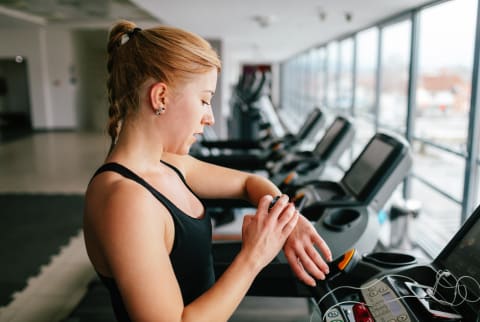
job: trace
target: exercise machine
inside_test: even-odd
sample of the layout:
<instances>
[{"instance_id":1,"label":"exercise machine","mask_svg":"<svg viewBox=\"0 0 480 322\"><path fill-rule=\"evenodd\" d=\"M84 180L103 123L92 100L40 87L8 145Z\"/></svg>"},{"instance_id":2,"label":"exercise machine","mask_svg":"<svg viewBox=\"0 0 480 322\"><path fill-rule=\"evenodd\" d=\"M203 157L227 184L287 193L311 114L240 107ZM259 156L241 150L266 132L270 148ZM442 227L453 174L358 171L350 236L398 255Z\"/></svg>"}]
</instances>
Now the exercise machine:
<instances>
[{"instance_id":1,"label":"exercise machine","mask_svg":"<svg viewBox=\"0 0 480 322\"><path fill-rule=\"evenodd\" d=\"M402 321L409 322L432 321L480 321L480 245L480 206L473 213L435 259L430 261L403 253L383 252L364 254L355 266L350 272L332 281L327 281L328 287L323 287L324 292L315 296L312 321L338 321L342 322L361 321Z\"/></svg>"},{"instance_id":2,"label":"exercise machine","mask_svg":"<svg viewBox=\"0 0 480 322\"><path fill-rule=\"evenodd\" d=\"M295 151L286 155L285 157L271 165L268 169L270 180L282 189L283 186L303 181L307 178L319 178L327 166L336 164L346 149L351 146L355 133L355 126L350 118L342 116L337 116L325 131L322 137L312 151Z\"/></svg>"},{"instance_id":3,"label":"exercise machine","mask_svg":"<svg viewBox=\"0 0 480 322\"><path fill-rule=\"evenodd\" d=\"M222 152L213 154L209 153L192 154L197 158L204 161L215 164L236 169L252 171L266 169L267 162L279 160L284 156L287 150L294 150L296 146L301 143L312 139L324 125L325 121L325 117L323 111L318 108L314 108L308 116L299 131L296 135L287 135L282 139L264 142L261 146L261 149L246 150L228 149ZM214 143L216 144L203 143L206 147L211 148L215 146L220 146L224 147L228 146L228 141L224 143Z\"/></svg>"}]
</instances>

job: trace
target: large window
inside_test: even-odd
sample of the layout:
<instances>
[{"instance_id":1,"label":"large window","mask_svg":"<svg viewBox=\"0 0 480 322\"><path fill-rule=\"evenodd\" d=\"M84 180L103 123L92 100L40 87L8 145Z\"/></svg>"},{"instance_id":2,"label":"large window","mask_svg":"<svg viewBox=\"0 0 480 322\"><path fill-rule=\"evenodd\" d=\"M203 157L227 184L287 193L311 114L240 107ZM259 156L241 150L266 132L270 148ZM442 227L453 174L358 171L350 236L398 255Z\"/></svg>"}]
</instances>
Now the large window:
<instances>
[{"instance_id":1,"label":"large window","mask_svg":"<svg viewBox=\"0 0 480 322\"><path fill-rule=\"evenodd\" d=\"M422 182L415 180L412 184L412 194L416 196L422 195L422 210L420 214L415 220L415 224L410 225L410 234L411 240L425 250L431 257L435 257L456 232L460 223L460 217L453 214L459 214L462 206L446 198L430 189Z\"/></svg>"},{"instance_id":2,"label":"large window","mask_svg":"<svg viewBox=\"0 0 480 322\"><path fill-rule=\"evenodd\" d=\"M367 114L373 115L375 111L376 74L377 70L378 54L378 28L374 27L361 32L357 34L357 46L356 79L355 102L354 110L356 115Z\"/></svg>"},{"instance_id":3,"label":"large window","mask_svg":"<svg viewBox=\"0 0 480 322\"><path fill-rule=\"evenodd\" d=\"M313 82L313 95L314 93L315 106L324 106L326 103L325 99L326 95L326 72L325 74L326 66L326 51L324 47L319 48L315 48L312 53L313 57L312 58Z\"/></svg>"},{"instance_id":4,"label":"large window","mask_svg":"<svg viewBox=\"0 0 480 322\"><path fill-rule=\"evenodd\" d=\"M297 57L298 74L299 80L298 82L297 97L299 107L298 112L301 113L305 113L306 107L306 103L308 99L307 92L308 81L307 62L307 58L304 54Z\"/></svg>"},{"instance_id":5,"label":"large window","mask_svg":"<svg viewBox=\"0 0 480 322\"><path fill-rule=\"evenodd\" d=\"M327 47L327 107L330 109L336 109L337 96L338 90L338 73L339 69L338 62L338 42L330 42Z\"/></svg>"},{"instance_id":6,"label":"large window","mask_svg":"<svg viewBox=\"0 0 480 322\"><path fill-rule=\"evenodd\" d=\"M433 185L456 200L461 202L463 193L463 183L465 167L465 159L454 154L450 153L429 145L423 142L416 141L412 144L414 156L413 172L422 179ZM418 199L424 202L429 202L422 193L412 194L415 199ZM451 215L460 216L459 212Z\"/></svg>"},{"instance_id":7,"label":"large window","mask_svg":"<svg viewBox=\"0 0 480 322\"><path fill-rule=\"evenodd\" d=\"M407 111L407 92L409 72L410 52L411 24L411 20L407 20L385 27L382 32L381 65L381 81L379 111L379 122L380 126L405 134L406 119Z\"/></svg>"},{"instance_id":8,"label":"large window","mask_svg":"<svg viewBox=\"0 0 480 322\"><path fill-rule=\"evenodd\" d=\"M458 0L446 2L421 11L420 18L419 68L417 85L415 136L428 140L457 151L465 153L468 125L468 119L471 91L471 75L472 71L476 8L477 0Z\"/></svg>"},{"instance_id":9,"label":"large window","mask_svg":"<svg viewBox=\"0 0 480 322\"><path fill-rule=\"evenodd\" d=\"M438 225L429 237L424 238L427 245L429 240L433 255L440 250L439 245L434 245L436 239L446 243L450 237L459 227L464 188L466 146L470 104L476 8L476 0L457 0L442 3L422 10L419 15L419 43L418 70L415 106L413 148L414 146L414 190L411 195L424 204L423 214L428 217L432 225Z\"/></svg>"},{"instance_id":10,"label":"large window","mask_svg":"<svg viewBox=\"0 0 480 322\"><path fill-rule=\"evenodd\" d=\"M339 79L338 88L337 103L337 107L344 110L349 113L352 106L353 86L353 62L354 58L353 54L353 47L354 45L353 38L348 38L340 41L340 50Z\"/></svg>"},{"instance_id":11,"label":"large window","mask_svg":"<svg viewBox=\"0 0 480 322\"><path fill-rule=\"evenodd\" d=\"M480 172L480 137L473 138L475 150L467 144L469 129L480 132L478 123L471 119L472 79L478 79L473 70L477 20L477 0L453 0L433 2L348 36L332 40L310 54L313 86L319 89L317 100L324 100L332 115L348 112L353 99L353 115L356 128L356 136L351 148L346 151L339 162L342 168L346 169L376 131L392 131L405 136L410 140L413 158L413 167L405 185L399 185L396 191L406 192L405 197L418 200L422 205L420 214L412 228L414 241L432 256L436 256L459 227L463 218L461 214L468 215L472 206L477 207L480 203L480 189L475 188ZM469 155L474 155L476 163L473 168L466 161ZM464 183L466 175L472 181L468 185ZM299 82L294 81L292 86L298 86Z\"/></svg>"}]
</instances>

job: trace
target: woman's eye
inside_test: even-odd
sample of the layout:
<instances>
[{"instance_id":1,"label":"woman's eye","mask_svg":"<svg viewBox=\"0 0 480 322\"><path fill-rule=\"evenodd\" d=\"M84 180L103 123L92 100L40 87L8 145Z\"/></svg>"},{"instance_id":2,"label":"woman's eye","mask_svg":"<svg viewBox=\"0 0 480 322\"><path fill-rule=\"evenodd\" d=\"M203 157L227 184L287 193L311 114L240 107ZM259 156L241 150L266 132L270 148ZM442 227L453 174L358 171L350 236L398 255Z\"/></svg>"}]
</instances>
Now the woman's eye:
<instances>
[{"instance_id":1,"label":"woman's eye","mask_svg":"<svg viewBox=\"0 0 480 322\"><path fill-rule=\"evenodd\" d=\"M210 103L206 101L202 101L202 106L207 107L211 106L210 105Z\"/></svg>"}]
</instances>

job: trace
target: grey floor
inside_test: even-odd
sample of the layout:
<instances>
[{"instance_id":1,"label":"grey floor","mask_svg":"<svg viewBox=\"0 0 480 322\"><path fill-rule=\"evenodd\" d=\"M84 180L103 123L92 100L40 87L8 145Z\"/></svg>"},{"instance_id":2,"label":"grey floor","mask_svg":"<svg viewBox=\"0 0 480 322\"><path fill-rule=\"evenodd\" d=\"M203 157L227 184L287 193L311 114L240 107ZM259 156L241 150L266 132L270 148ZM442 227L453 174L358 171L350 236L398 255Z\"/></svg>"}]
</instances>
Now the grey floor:
<instances>
[{"instance_id":1,"label":"grey floor","mask_svg":"<svg viewBox=\"0 0 480 322\"><path fill-rule=\"evenodd\" d=\"M44 132L0 144L0 192L69 193L83 193L92 173L102 161L106 153L109 143L104 134L64 132ZM53 257L49 265L42 268L40 274L29 279L27 288L15 294L14 299L7 307L0 307L0 322L55 322L64 320L77 305L85 294L88 284L95 276L85 252L82 234L72 237L69 244L62 248L61 252ZM310 315L309 306L306 299L246 297L230 321L235 322L277 321L282 322L318 321L318 316Z\"/></svg>"}]
</instances>

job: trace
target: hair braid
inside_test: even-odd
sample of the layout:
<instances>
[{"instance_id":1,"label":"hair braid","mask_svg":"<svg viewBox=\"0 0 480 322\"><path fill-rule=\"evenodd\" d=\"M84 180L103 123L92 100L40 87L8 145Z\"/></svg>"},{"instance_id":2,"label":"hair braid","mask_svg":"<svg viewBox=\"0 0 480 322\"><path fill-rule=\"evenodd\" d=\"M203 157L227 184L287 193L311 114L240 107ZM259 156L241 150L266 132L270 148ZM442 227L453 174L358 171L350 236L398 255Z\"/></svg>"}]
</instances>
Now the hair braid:
<instances>
[{"instance_id":1,"label":"hair braid","mask_svg":"<svg viewBox=\"0 0 480 322\"><path fill-rule=\"evenodd\" d=\"M121 106L120 101L122 99L117 96L115 82L114 69L115 57L119 48L122 44L122 38L131 31L136 28L134 24L129 22L124 21L124 22L118 24L111 30L109 40L107 47L108 58L107 65L108 78L107 81L107 90L109 106L108 111L108 116L107 131L111 139L111 143L109 153L111 152L116 142L121 127L121 123L126 113L126 108Z\"/></svg>"}]
</instances>

